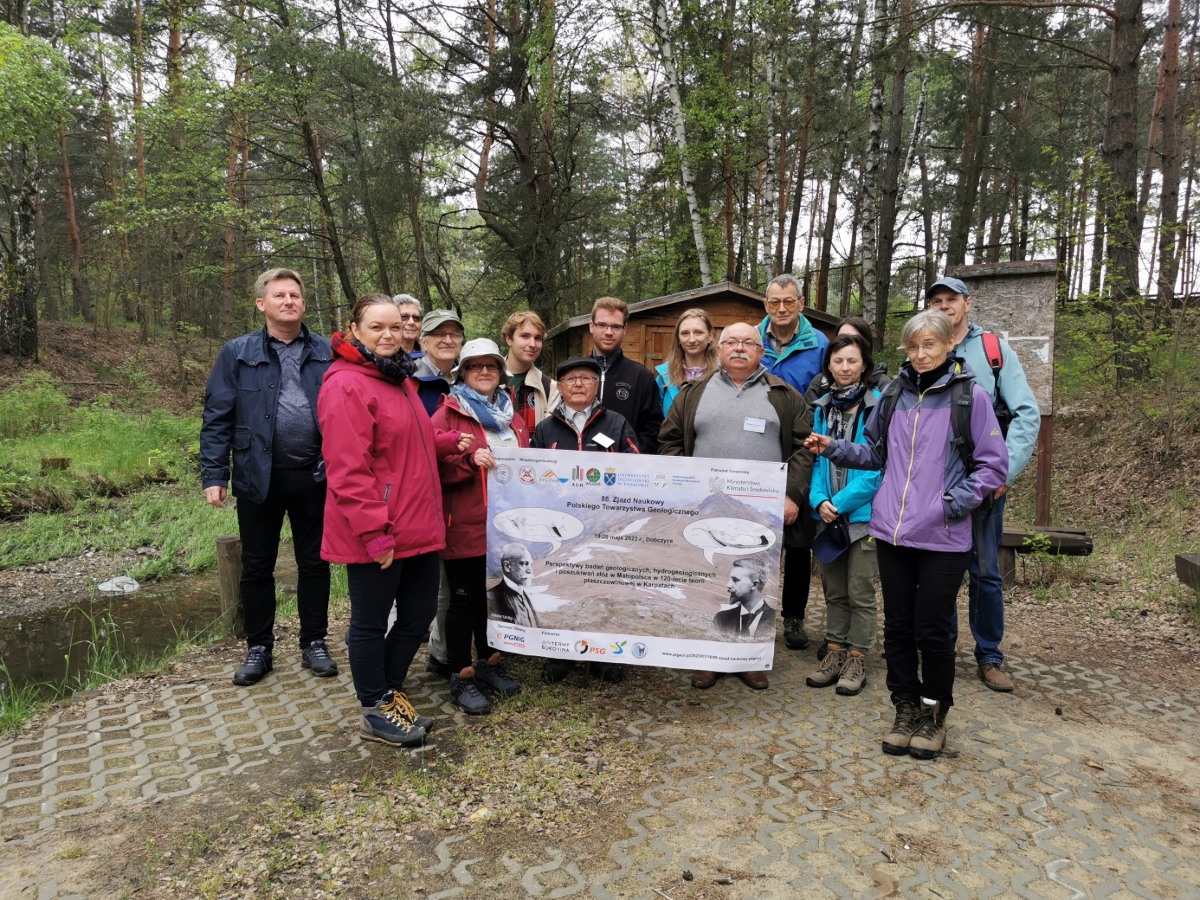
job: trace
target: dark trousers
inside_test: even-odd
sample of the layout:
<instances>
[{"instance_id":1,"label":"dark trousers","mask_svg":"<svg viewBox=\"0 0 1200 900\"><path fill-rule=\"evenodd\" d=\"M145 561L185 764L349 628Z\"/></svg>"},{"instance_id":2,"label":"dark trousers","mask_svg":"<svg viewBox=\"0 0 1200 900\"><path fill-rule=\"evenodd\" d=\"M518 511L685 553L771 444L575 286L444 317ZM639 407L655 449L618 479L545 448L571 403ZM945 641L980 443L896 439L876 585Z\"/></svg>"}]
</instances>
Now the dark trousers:
<instances>
[{"instance_id":1,"label":"dark trousers","mask_svg":"<svg viewBox=\"0 0 1200 900\"><path fill-rule=\"evenodd\" d=\"M784 618L794 617L803 619L809 598L811 575L811 550L805 547L786 547L783 554L783 582L781 592L781 613Z\"/></svg>"},{"instance_id":2,"label":"dark trousers","mask_svg":"<svg viewBox=\"0 0 1200 900\"><path fill-rule=\"evenodd\" d=\"M899 546L877 540L877 554L884 605L884 644L887 666L887 685L894 703L903 700L919 704L922 697L937 701L945 708L952 706L955 669L955 615L957 595L973 552L939 552Z\"/></svg>"},{"instance_id":3,"label":"dark trousers","mask_svg":"<svg viewBox=\"0 0 1200 900\"><path fill-rule=\"evenodd\" d=\"M273 469L265 502L258 504L239 497L236 507L242 548L242 572L240 588L248 646L273 647L276 604L274 572L285 513L290 521L298 573L297 602L300 627L299 644L302 649L314 640L324 639L327 633L330 584L329 564L320 557L327 484L313 480L312 467L301 469Z\"/></svg>"},{"instance_id":4,"label":"dark trousers","mask_svg":"<svg viewBox=\"0 0 1200 900\"><path fill-rule=\"evenodd\" d=\"M356 694L362 706L374 705L388 690L402 691L409 668L436 609L439 578L439 559L436 551L396 560L385 570L377 563L346 565L351 611L347 642L350 666ZM397 619L389 631L387 625L393 602L396 606Z\"/></svg>"},{"instance_id":5,"label":"dark trousers","mask_svg":"<svg viewBox=\"0 0 1200 900\"><path fill-rule=\"evenodd\" d=\"M471 643L473 637L478 658L486 659L490 656L487 631L486 556L443 560L450 594L446 618L446 642L447 662L452 673L472 664Z\"/></svg>"}]
</instances>

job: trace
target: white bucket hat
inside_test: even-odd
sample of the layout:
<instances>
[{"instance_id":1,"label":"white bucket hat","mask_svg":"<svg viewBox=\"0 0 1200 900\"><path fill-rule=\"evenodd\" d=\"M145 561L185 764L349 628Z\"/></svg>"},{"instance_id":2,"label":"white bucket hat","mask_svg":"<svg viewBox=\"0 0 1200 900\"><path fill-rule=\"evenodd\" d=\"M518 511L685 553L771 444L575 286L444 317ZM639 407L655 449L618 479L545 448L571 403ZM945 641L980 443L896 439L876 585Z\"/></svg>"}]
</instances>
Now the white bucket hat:
<instances>
[{"instance_id":1,"label":"white bucket hat","mask_svg":"<svg viewBox=\"0 0 1200 900\"><path fill-rule=\"evenodd\" d=\"M473 359L491 357L499 366L500 384L505 384L507 377L505 357L500 353L498 346L494 341L486 338L477 338L465 343L460 353L459 359L451 374L456 381L462 380L463 371L466 364Z\"/></svg>"}]
</instances>

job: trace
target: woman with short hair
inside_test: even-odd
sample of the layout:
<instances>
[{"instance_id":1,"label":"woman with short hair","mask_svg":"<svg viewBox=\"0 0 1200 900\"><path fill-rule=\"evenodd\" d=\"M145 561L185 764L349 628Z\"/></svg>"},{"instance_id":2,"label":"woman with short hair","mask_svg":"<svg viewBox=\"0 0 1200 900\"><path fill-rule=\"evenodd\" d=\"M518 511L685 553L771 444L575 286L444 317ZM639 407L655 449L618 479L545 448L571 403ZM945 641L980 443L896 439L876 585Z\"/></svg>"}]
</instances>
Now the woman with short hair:
<instances>
[{"instance_id":1,"label":"woman with short hair","mask_svg":"<svg viewBox=\"0 0 1200 900\"><path fill-rule=\"evenodd\" d=\"M957 594L973 551L973 512L1007 481L1008 455L989 397L974 381L973 372L953 353L952 321L940 311L930 310L913 315L902 331L901 348L908 356L897 377L898 387L889 387L867 423L863 444L813 433L804 445L839 466L882 470L882 481L873 501L869 532L875 538L884 604L884 638L888 687L896 712L892 729L881 741L884 753L932 759L944 750L947 712L953 704ZM958 398L969 398L969 435L955 434ZM898 391L891 406L889 393Z\"/></svg>"}]
</instances>

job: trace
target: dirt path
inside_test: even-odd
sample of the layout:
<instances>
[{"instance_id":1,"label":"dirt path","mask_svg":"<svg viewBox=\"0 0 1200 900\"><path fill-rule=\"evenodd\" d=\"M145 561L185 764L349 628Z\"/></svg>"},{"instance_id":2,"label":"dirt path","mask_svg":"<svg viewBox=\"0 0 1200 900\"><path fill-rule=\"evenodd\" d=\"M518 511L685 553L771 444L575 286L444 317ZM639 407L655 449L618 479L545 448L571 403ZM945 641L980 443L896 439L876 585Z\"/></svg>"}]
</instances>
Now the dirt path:
<instances>
[{"instance_id":1,"label":"dirt path","mask_svg":"<svg viewBox=\"0 0 1200 900\"><path fill-rule=\"evenodd\" d=\"M1200 660L1193 648L1168 645L1143 653L1120 622L1082 628L1065 609L1015 602L1008 642L1016 694L987 692L962 660L948 754L933 764L882 755L878 739L890 720L879 659L874 660L864 695L848 699L802 686L814 657L779 649L771 690L753 693L732 677L703 695L687 686L685 673L637 669L624 685L542 688L528 664L515 666L532 688L485 720L467 721L451 712L439 680L418 670L410 680L415 702L440 720L427 749L404 755L358 741L348 678L314 680L283 653L271 678L248 691L227 684L239 650L218 647L181 662L172 674L120 683L65 705L18 737L0 742L0 897L567 897L729 898L815 896L1194 896L1200 881L1200 717L1195 706Z\"/></svg>"}]
</instances>

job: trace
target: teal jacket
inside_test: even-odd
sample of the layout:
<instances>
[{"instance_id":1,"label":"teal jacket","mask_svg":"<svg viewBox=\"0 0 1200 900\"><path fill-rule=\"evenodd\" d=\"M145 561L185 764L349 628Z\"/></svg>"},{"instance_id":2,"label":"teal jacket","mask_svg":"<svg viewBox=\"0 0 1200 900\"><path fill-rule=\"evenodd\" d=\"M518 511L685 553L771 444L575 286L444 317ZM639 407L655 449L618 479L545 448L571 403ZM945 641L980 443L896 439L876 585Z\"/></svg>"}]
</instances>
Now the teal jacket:
<instances>
[{"instance_id":1,"label":"teal jacket","mask_svg":"<svg viewBox=\"0 0 1200 900\"><path fill-rule=\"evenodd\" d=\"M982 338L983 330L979 325L970 324L965 339L951 351L957 356L961 357L974 374L976 383L987 393L994 406L997 390L1014 417L1005 440L1009 458L1007 483L1010 487L1030 460L1035 448L1040 428L1040 412L1036 397L1029 385L1019 358L1007 341L1000 339L1002 362L998 383L987 360Z\"/></svg>"},{"instance_id":2,"label":"teal jacket","mask_svg":"<svg viewBox=\"0 0 1200 900\"><path fill-rule=\"evenodd\" d=\"M835 494L832 489L832 465L829 459L817 455L814 463L809 496L809 504L814 518L820 518L816 511L822 502L828 501L851 522L870 522L872 508L871 503L880 485L883 475L882 470L847 469L847 485ZM872 389L865 396L856 413L853 442L866 443L864 433L866 422L882 394L879 390ZM831 395L827 393L814 403L813 433L828 435L828 411Z\"/></svg>"},{"instance_id":3,"label":"teal jacket","mask_svg":"<svg viewBox=\"0 0 1200 900\"><path fill-rule=\"evenodd\" d=\"M660 392L664 417L668 414L670 407L680 390L680 386L673 383L670 379L668 372L668 363L664 362L655 367L656 383Z\"/></svg>"},{"instance_id":4,"label":"teal jacket","mask_svg":"<svg viewBox=\"0 0 1200 900\"><path fill-rule=\"evenodd\" d=\"M759 336L764 348L763 364L770 373L781 379L803 394L820 371L829 340L821 331L817 331L802 313L798 322L797 330L790 342L777 352L771 346L767 333L770 322L769 316L763 319L759 326Z\"/></svg>"}]
</instances>

